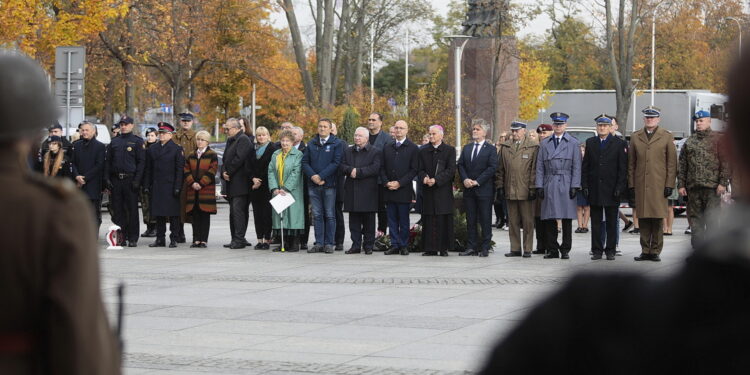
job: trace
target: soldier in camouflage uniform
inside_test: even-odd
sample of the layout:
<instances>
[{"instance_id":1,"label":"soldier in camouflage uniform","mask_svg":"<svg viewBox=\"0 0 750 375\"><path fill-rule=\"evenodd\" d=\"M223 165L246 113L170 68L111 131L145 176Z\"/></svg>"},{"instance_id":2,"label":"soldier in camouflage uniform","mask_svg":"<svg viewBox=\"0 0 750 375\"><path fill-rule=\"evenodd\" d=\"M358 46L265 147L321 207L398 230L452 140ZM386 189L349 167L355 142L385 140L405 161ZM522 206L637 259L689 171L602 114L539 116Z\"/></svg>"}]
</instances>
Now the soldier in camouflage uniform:
<instances>
[{"instance_id":1,"label":"soldier in camouflage uniform","mask_svg":"<svg viewBox=\"0 0 750 375\"><path fill-rule=\"evenodd\" d=\"M696 133L689 137L682 148L679 159L678 186L680 195L689 197L687 213L691 223L692 233L692 243L694 247L705 234L706 226L710 226L705 219L707 211L719 207L721 195L726 192L729 181L729 171L728 164L720 157L718 146L719 134L712 131L710 114L706 111L698 111L693 117L695 123Z\"/></svg>"}]
</instances>

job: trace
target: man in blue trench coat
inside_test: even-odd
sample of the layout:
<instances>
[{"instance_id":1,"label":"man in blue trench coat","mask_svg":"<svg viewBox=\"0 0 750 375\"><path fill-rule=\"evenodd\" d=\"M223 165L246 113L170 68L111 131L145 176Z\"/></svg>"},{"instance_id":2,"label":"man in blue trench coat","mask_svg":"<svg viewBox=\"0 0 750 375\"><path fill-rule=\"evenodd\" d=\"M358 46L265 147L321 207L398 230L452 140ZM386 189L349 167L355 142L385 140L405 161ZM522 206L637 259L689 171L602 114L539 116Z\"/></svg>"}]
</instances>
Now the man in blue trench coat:
<instances>
[{"instance_id":1,"label":"man in blue trench coat","mask_svg":"<svg viewBox=\"0 0 750 375\"><path fill-rule=\"evenodd\" d=\"M548 252L544 257L545 259L556 258L568 259L572 244L572 220L576 215L576 191L580 189L582 157L578 140L566 132L567 122L569 117L566 113L556 112L550 115L553 122L553 134L541 142L536 163L536 181L537 197L541 199L541 212L542 226L536 230L540 230ZM563 239L561 244L557 242L557 219L561 219Z\"/></svg>"}]
</instances>

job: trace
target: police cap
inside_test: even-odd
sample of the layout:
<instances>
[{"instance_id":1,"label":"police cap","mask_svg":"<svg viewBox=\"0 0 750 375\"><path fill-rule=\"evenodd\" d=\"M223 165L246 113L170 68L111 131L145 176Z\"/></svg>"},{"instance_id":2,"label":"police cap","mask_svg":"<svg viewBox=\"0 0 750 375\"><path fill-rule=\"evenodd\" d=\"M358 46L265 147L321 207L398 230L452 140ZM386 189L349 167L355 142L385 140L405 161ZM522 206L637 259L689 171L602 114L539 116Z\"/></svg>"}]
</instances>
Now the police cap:
<instances>
[{"instance_id":1,"label":"police cap","mask_svg":"<svg viewBox=\"0 0 750 375\"><path fill-rule=\"evenodd\" d=\"M177 115L179 116L181 121L193 121L194 119L194 115L190 113L186 112L187 113L181 113Z\"/></svg>"},{"instance_id":2,"label":"police cap","mask_svg":"<svg viewBox=\"0 0 750 375\"><path fill-rule=\"evenodd\" d=\"M58 115L44 70L34 61L21 53L8 50L0 49L0 140L15 139L30 136L38 135L39 130L43 129L56 121Z\"/></svg>"},{"instance_id":3,"label":"police cap","mask_svg":"<svg viewBox=\"0 0 750 375\"><path fill-rule=\"evenodd\" d=\"M652 106L648 106L642 110L642 112L646 118L653 118L660 117L661 111L658 107Z\"/></svg>"},{"instance_id":4,"label":"police cap","mask_svg":"<svg viewBox=\"0 0 750 375\"><path fill-rule=\"evenodd\" d=\"M515 121L511 123L510 129L513 130L525 129L527 128L527 124L517 121Z\"/></svg>"},{"instance_id":5,"label":"police cap","mask_svg":"<svg viewBox=\"0 0 750 375\"><path fill-rule=\"evenodd\" d=\"M552 124L563 124L567 123L570 116L567 114L560 112L555 112L550 115L550 117L554 123Z\"/></svg>"}]
</instances>

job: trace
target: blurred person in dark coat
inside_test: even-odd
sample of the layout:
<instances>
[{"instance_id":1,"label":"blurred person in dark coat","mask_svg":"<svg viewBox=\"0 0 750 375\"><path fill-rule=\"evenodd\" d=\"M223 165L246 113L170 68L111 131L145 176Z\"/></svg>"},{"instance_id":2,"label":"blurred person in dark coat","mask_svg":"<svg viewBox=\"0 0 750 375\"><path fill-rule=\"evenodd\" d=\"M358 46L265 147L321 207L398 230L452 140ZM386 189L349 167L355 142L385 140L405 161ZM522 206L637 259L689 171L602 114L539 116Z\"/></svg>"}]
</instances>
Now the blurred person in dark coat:
<instances>
[{"instance_id":1,"label":"blurred person in dark coat","mask_svg":"<svg viewBox=\"0 0 750 375\"><path fill-rule=\"evenodd\" d=\"M453 215L454 210L453 183L456 170L456 151L454 146L443 143L444 129L439 125L433 125L429 127L430 142L418 151L418 184L423 185L423 203L421 221L423 226L422 235L423 256L448 256L448 251L453 249L455 241Z\"/></svg>"},{"instance_id":2,"label":"blurred person in dark coat","mask_svg":"<svg viewBox=\"0 0 750 375\"><path fill-rule=\"evenodd\" d=\"M101 207L106 146L96 139L96 127L88 121L83 121L78 127L81 138L72 145L72 155L71 160L77 172L75 178L77 185L88 197L91 203L97 226L97 238L101 221Z\"/></svg>"},{"instance_id":3,"label":"blurred person in dark coat","mask_svg":"<svg viewBox=\"0 0 750 375\"><path fill-rule=\"evenodd\" d=\"M150 214L156 218L157 224L157 232L156 241L148 247L165 247L166 224L169 220L170 228L170 240L169 247L173 248L177 246L179 235L180 212L181 208L180 201L180 196L183 185L183 178L185 161L182 148L172 141L174 128L171 124L164 122L158 123L159 143L150 147L147 154L144 187L151 195Z\"/></svg>"},{"instance_id":4,"label":"blurred person in dark coat","mask_svg":"<svg viewBox=\"0 0 750 375\"><path fill-rule=\"evenodd\" d=\"M35 173L30 173L25 159L35 147L39 131L57 117L57 107L50 92L46 73L36 62L19 53L0 50L0 175L0 183L5 187L0 199L0 206L7 214L0 217L0 237L4 238L0 258L0 300L4 301L0 314L0 374L74 374L91 375L120 373L120 347L109 325L101 294L99 258L95 237L95 226L88 199L70 180L45 178Z\"/></svg>"},{"instance_id":5,"label":"blurred person in dark coat","mask_svg":"<svg viewBox=\"0 0 750 375\"><path fill-rule=\"evenodd\" d=\"M343 187L338 187L344 189L344 210L349 212L349 227L352 243L352 247L344 253L349 254L359 253L364 249L365 254L372 254L375 238L375 215L378 210L378 201L373 198L377 196L379 187L377 182L380 174L380 168L382 160L381 151L376 147L368 143L368 129L359 126L355 131L354 138L354 145L350 146L345 150L339 169L345 175L345 182Z\"/></svg>"}]
</instances>

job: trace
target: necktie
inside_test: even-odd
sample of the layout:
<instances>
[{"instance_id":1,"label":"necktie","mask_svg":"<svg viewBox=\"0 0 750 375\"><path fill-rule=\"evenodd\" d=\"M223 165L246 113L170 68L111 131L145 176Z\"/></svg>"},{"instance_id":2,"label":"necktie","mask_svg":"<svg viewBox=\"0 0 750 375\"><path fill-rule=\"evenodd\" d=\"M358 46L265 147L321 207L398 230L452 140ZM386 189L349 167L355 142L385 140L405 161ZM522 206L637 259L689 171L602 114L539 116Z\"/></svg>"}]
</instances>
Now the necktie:
<instances>
[{"instance_id":1,"label":"necktie","mask_svg":"<svg viewBox=\"0 0 750 375\"><path fill-rule=\"evenodd\" d=\"M554 144L555 148L557 148L559 144L559 139L558 137L554 137Z\"/></svg>"},{"instance_id":2,"label":"necktie","mask_svg":"<svg viewBox=\"0 0 750 375\"><path fill-rule=\"evenodd\" d=\"M479 143L475 143L474 149L472 154L471 161L476 157L479 149Z\"/></svg>"},{"instance_id":3,"label":"necktie","mask_svg":"<svg viewBox=\"0 0 750 375\"><path fill-rule=\"evenodd\" d=\"M396 148L400 147L401 144L402 143L397 141L396 144Z\"/></svg>"}]
</instances>

